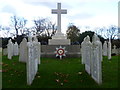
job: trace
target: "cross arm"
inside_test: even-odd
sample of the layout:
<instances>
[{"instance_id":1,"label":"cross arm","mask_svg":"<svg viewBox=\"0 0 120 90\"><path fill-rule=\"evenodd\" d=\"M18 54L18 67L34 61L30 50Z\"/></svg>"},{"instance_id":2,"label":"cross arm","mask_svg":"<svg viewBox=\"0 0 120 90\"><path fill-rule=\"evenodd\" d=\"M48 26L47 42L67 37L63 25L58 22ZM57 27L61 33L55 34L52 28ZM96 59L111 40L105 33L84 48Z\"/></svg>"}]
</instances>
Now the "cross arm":
<instances>
[{"instance_id":1,"label":"cross arm","mask_svg":"<svg viewBox=\"0 0 120 90\"><path fill-rule=\"evenodd\" d=\"M56 9L52 9L52 14L57 14L57 10Z\"/></svg>"},{"instance_id":2,"label":"cross arm","mask_svg":"<svg viewBox=\"0 0 120 90\"><path fill-rule=\"evenodd\" d=\"M67 10L66 9L62 9L61 12L61 14L67 14Z\"/></svg>"},{"instance_id":3,"label":"cross arm","mask_svg":"<svg viewBox=\"0 0 120 90\"><path fill-rule=\"evenodd\" d=\"M67 10L65 9L60 10L52 9L52 14L57 14L59 12L62 14L67 14Z\"/></svg>"}]
</instances>

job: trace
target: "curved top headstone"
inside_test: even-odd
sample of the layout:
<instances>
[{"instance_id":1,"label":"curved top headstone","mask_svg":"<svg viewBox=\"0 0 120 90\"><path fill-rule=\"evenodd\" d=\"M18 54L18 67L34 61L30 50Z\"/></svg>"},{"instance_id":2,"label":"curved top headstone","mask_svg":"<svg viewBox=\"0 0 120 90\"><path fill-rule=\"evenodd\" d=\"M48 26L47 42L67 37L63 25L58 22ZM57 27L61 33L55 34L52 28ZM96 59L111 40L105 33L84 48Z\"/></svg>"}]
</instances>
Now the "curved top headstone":
<instances>
[{"instance_id":1,"label":"curved top headstone","mask_svg":"<svg viewBox=\"0 0 120 90\"><path fill-rule=\"evenodd\" d=\"M16 41L15 44L16 45L18 45Z\"/></svg>"},{"instance_id":2,"label":"curved top headstone","mask_svg":"<svg viewBox=\"0 0 120 90\"><path fill-rule=\"evenodd\" d=\"M23 42L27 42L26 38L23 38Z\"/></svg>"},{"instance_id":3,"label":"curved top headstone","mask_svg":"<svg viewBox=\"0 0 120 90\"><path fill-rule=\"evenodd\" d=\"M89 35L87 35L86 40L86 41L90 41L90 39Z\"/></svg>"},{"instance_id":4,"label":"curved top headstone","mask_svg":"<svg viewBox=\"0 0 120 90\"><path fill-rule=\"evenodd\" d=\"M99 38L95 33L92 38L92 42L99 41L101 40Z\"/></svg>"},{"instance_id":5,"label":"curved top headstone","mask_svg":"<svg viewBox=\"0 0 120 90\"><path fill-rule=\"evenodd\" d=\"M114 44L113 49L116 49L116 45L115 46Z\"/></svg>"},{"instance_id":6,"label":"curved top headstone","mask_svg":"<svg viewBox=\"0 0 120 90\"><path fill-rule=\"evenodd\" d=\"M33 41L38 42L38 40L36 36L33 36Z\"/></svg>"},{"instance_id":7,"label":"curved top headstone","mask_svg":"<svg viewBox=\"0 0 120 90\"><path fill-rule=\"evenodd\" d=\"M105 41L104 44L107 44L107 41Z\"/></svg>"},{"instance_id":8,"label":"curved top headstone","mask_svg":"<svg viewBox=\"0 0 120 90\"><path fill-rule=\"evenodd\" d=\"M32 42L32 36L28 36L28 42Z\"/></svg>"},{"instance_id":9,"label":"curved top headstone","mask_svg":"<svg viewBox=\"0 0 120 90\"><path fill-rule=\"evenodd\" d=\"M12 42L10 38L9 41L10 44Z\"/></svg>"}]
</instances>

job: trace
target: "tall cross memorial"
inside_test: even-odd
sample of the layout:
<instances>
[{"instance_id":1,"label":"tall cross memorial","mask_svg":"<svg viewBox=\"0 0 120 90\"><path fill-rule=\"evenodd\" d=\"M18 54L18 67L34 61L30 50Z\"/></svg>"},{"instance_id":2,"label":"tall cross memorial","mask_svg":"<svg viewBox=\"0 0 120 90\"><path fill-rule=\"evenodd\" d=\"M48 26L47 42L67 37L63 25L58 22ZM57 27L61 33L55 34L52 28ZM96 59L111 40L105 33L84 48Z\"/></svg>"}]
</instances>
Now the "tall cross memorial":
<instances>
[{"instance_id":1,"label":"tall cross memorial","mask_svg":"<svg viewBox=\"0 0 120 90\"><path fill-rule=\"evenodd\" d=\"M57 3L57 9L52 9L52 14L57 14L57 31L53 37L52 35L52 39L49 39L49 45L70 45L70 39L66 39L68 38L61 32L61 14L67 14L67 10L65 9L61 9L61 3Z\"/></svg>"},{"instance_id":2,"label":"tall cross memorial","mask_svg":"<svg viewBox=\"0 0 120 90\"><path fill-rule=\"evenodd\" d=\"M58 3L57 5L57 9L52 9L52 14L57 14L57 28L58 32L61 32L61 14L67 14L67 10L65 9L61 9L61 3Z\"/></svg>"}]
</instances>

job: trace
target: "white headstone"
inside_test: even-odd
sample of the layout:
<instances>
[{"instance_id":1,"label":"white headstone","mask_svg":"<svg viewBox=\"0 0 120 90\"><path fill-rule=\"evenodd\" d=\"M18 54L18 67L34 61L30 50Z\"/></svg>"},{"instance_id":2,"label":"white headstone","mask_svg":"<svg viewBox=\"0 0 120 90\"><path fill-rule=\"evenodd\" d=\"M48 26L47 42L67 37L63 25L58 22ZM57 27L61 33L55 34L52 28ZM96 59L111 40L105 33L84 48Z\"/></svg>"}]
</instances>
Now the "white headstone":
<instances>
[{"instance_id":1,"label":"white headstone","mask_svg":"<svg viewBox=\"0 0 120 90\"><path fill-rule=\"evenodd\" d=\"M28 57L27 53L28 52L27 48L28 50L27 45L27 41L25 37L20 44L20 48L19 61L22 62L26 62L27 60L27 55Z\"/></svg>"},{"instance_id":2,"label":"white headstone","mask_svg":"<svg viewBox=\"0 0 120 90\"><path fill-rule=\"evenodd\" d=\"M112 53L118 54L117 53L116 45L114 45L112 51Z\"/></svg>"},{"instance_id":3,"label":"white headstone","mask_svg":"<svg viewBox=\"0 0 120 90\"><path fill-rule=\"evenodd\" d=\"M85 56L84 54L85 58L86 58L85 63L85 69L88 74L92 73L91 72L91 62L92 56L91 58L92 54L91 56L92 52L91 54L92 46L92 45L90 41L90 37L88 35L86 38L85 50L85 54L84 52Z\"/></svg>"},{"instance_id":4,"label":"white headstone","mask_svg":"<svg viewBox=\"0 0 120 90\"><path fill-rule=\"evenodd\" d=\"M13 47L13 53L16 57L18 55L19 51L17 42L16 41Z\"/></svg>"},{"instance_id":5,"label":"white headstone","mask_svg":"<svg viewBox=\"0 0 120 90\"><path fill-rule=\"evenodd\" d=\"M116 45L115 46L114 44L113 49L116 49Z\"/></svg>"},{"instance_id":6,"label":"white headstone","mask_svg":"<svg viewBox=\"0 0 120 90\"><path fill-rule=\"evenodd\" d=\"M7 48L8 54L8 59L12 59L13 53L13 44L11 40L11 38L8 42Z\"/></svg>"},{"instance_id":7,"label":"white headstone","mask_svg":"<svg viewBox=\"0 0 120 90\"><path fill-rule=\"evenodd\" d=\"M40 43L38 43L36 37L35 39L34 37L32 42L28 42L27 46L28 44L28 55L27 68L27 84L30 85L32 84L32 80L33 81L38 70L38 64L40 64L40 58L39 60L40 56L39 58L40 54L40 48L39 50L40 46Z\"/></svg>"},{"instance_id":8,"label":"white headstone","mask_svg":"<svg viewBox=\"0 0 120 90\"><path fill-rule=\"evenodd\" d=\"M103 83L102 82L102 76L101 63L102 52L101 43L98 38L96 34L95 33L93 37L93 41L92 45L93 43L92 49L92 53L91 66L91 74L93 79L99 84Z\"/></svg>"},{"instance_id":9,"label":"white headstone","mask_svg":"<svg viewBox=\"0 0 120 90\"><path fill-rule=\"evenodd\" d=\"M86 44L85 46L86 42L86 37L85 37L83 42L81 44L81 52L82 60L82 64L85 64L86 56L85 48Z\"/></svg>"},{"instance_id":10,"label":"white headstone","mask_svg":"<svg viewBox=\"0 0 120 90\"><path fill-rule=\"evenodd\" d=\"M111 42L109 38L108 47L108 58L110 61L111 57Z\"/></svg>"},{"instance_id":11,"label":"white headstone","mask_svg":"<svg viewBox=\"0 0 120 90\"><path fill-rule=\"evenodd\" d=\"M35 47L38 59L38 63L40 64L40 60L41 50L41 45L38 41L38 40L36 36L33 37L33 42Z\"/></svg>"},{"instance_id":12,"label":"white headstone","mask_svg":"<svg viewBox=\"0 0 120 90\"><path fill-rule=\"evenodd\" d=\"M35 72L34 68L35 66L35 62L33 61L34 57L33 52L33 43L28 42L28 55L27 68L27 84L30 85L31 85L33 80L34 80Z\"/></svg>"},{"instance_id":13,"label":"white headstone","mask_svg":"<svg viewBox=\"0 0 120 90\"><path fill-rule=\"evenodd\" d=\"M103 45L103 56L107 56L108 49L107 46L107 42L105 41Z\"/></svg>"},{"instance_id":14,"label":"white headstone","mask_svg":"<svg viewBox=\"0 0 120 90\"><path fill-rule=\"evenodd\" d=\"M32 42L32 36L28 36L28 42Z\"/></svg>"}]
</instances>

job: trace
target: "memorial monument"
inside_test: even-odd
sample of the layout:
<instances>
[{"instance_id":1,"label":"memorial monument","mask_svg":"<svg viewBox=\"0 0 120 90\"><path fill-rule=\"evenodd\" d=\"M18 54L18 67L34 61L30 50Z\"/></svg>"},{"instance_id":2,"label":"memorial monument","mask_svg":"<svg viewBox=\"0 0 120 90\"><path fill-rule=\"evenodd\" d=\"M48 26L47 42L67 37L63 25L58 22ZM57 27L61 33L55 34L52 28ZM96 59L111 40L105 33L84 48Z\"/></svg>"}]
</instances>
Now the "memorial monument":
<instances>
[{"instance_id":1,"label":"memorial monument","mask_svg":"<svg viewBox=\"0 0 120 90\"><path fill-rule=\"evenodd\" d=\"M52 45L70 45L70 39L67 39L67 35L66 37L61 31L61 14L67 14L67 10L65 9L61 9L61 3L58 3L57 5L57 9L52 9L52 14L57 14L57 30L56 34L51 38L53 39L49 39L49 43L47 44Z\"/></svg>"},{"instance_id":2,"label":"memorial monument","mask_svg":"<svg viewBox=\"0 0 120 90\"><path fill-rule=\"evenodd\" d=\"M65 9L61 9L61 3L57 3L57 9L53 9L51 10L52 14L57 14L57 31L54 36L51 37L53 38L48 40L48 45L41 45L41 56L44 57L60 57L61 60L63 57L80 57L80 45L71 45L70 39L67 39L67 36L62 33L61 30L61 24L62 26L61 21L61 14L67 14L67 10Z\"/></svg>"}]
</instances>

